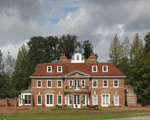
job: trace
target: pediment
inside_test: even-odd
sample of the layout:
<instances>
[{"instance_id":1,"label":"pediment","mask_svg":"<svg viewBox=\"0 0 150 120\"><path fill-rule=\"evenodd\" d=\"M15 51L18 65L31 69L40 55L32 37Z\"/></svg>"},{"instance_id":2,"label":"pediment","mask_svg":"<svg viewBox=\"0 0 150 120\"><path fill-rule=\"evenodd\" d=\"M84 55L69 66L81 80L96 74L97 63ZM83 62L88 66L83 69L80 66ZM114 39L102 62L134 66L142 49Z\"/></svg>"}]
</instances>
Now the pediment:
<instances>
[{"instance_id":1,"label":"pediment","mask_svg":"<svg viewBox=\"0 0 150 120\"><path fill-rule=\"evenodd\" d=\"M110 94L111 92L112 91L104 90L99 93L101 93Z\"/></svg>"},{"instance_id":2,"label":"pediment","mask_svg":"<svg viewBox=\"0 0 150 120\"><path fill-rule=\"evenodd\" d=\"M48 90L43 93L47 94L54 94L54 91L50 90Z\"/></svg>"},{"instance_id":3,"label":"pediment","mask_svg":"<svg viewBox=\"0 0 150 120\"><path fill-rule=\"evenodd\" d=\"M74 71L69 73L65 75L64 76L64 77L71 76L90 76L90 75L85 73L78 70L76 70Z\"/></svg>"}]
</instances>

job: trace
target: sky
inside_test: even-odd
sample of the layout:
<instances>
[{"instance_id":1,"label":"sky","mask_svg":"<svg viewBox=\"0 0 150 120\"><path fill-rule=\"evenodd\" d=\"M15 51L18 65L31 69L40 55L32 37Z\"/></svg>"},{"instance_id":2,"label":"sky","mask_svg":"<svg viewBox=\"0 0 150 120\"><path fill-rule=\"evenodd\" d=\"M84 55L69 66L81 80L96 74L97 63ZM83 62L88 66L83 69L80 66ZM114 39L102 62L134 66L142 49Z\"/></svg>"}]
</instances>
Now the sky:
<instances>
[{"instance_id":1,"label":"sky","mask_svg":"<svg viewBox=\"0 0 150 120\"><path fill-rule=\"evenodd\" d=\"M25 44L29 41L31 37L36 36L40 36L47 37L51 35L54 36L60 36L64 34L69 34L78 36L78 41L82 42L88 39L93 46L93 52L98 54L98 62L106 62L109 58L109 51L110 45L116 33L121 43L127 35L131 44L132 43L136 33L139 33L139 37L143 40L144 45L144 38L148 31L150 33L150 0L0 0L0 49L3 54L3 61L6 57L9 51L14 59L16 59L19 48L23 43Z\"/></svg>"}]
</instances>

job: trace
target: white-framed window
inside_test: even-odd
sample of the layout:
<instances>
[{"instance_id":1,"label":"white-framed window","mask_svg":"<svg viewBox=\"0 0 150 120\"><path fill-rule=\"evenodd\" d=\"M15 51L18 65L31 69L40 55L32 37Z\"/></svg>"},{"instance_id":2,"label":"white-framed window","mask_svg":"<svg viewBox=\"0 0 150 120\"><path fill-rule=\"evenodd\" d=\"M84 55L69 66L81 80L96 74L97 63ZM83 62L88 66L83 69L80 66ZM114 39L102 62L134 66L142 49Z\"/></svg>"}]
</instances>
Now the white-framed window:
<instances>
[{"instance_id":1,"label":"white-framed window","mask_svg":"<svg viewBox=\"0 0 150 120\"><path fill-rule=\"evenodd\" d=\"M77 55L77 60L79 60L79 55Z\"/></svg>"},{"instance_id":2,"label":"white-framed window","mask_svg":"<svg viewBox=\"0 0 150 120\"><path fill-rule=\"evenodd\" d=\"M47 72L52 72L52 66L47 66Z\"/></svg>"},{"instance_id":3,"label":"white-framed window","mask_svg":"<svg viewBox=\"0 0 150 120\"><path fill-rule=\"evenodd\" d=\"M117 80L113 80L113 86L115 87L119 87L119 81Z\"/></svg>"},{"instance_id":4,"label":"white-framed window","mask_svg":"<svg viewBox=\"0 0 150 120\"><path fill-rule=\"evenodd\" d=\"M57 87L60 88L62 87L62 80L57 80Z\"/></svg>"},{"instance_id":5,"label":"white-framed window","mask_svg":"<svg viewBox=\"0 0 150 120\"><path fill-rule=\"evenodd\" d=\"M97 98L97 95L93 95L93 105L97 105L97 100L98 102Z\"/></svg>"},{"instance_id":6,"label":"white-framed window","mask_svg":"<svg viewBox=\"0 0 150 120\"><path fill-rule=\"evenodd\" d=\"M102 95L102 106L108 106L109 105L109 101L110 97L109 95Z\"/></svg>"},{"instance_id":7,"label":"white-framed window","mask_svg":"<svg viewBox=\"0 0 150 120\"><path fill-rule=\"evenodd\" d=\"M46 106L53 106L53 95L46 95Z\"/></svg>"},{"instance_id":8,"label":"white-framed window","mask_svg":"<svg viewBox=\"0 0 150 120\"><path fill-rule=\"evenodd\" d=\"M31 104L31 95L25 95L25 104Z\"/></svg>"},{"instance_id":9,"label":"white-framed window","mask_svg":"<svg viewBox=\"0 0 150 120\"><path fill-rule=\"evenodd\" d=\"M41 88L42 86L42 81L41 80L37 80L37 88Z\"/></svg>"},{"instance_id":10,"label":"white-framed window","mask_svg":"<svg viewBox=\"0 0 150 120\"><path fill-rule=\"evenodd\" d=\"M108 87L108 80L103 80L103 87Z\"/></svg>"},{"instance_id":11,"label":"white-framed window","mask_svg":"<svg viewBox=\"0 0 150 120\"><path fill-rule=\"evenodd\" d=\"M92 66L92 72L98 72L97 67L98 66Z\"/></svg>"},{"instance_id":12,"label":"white-framed window","mask_svg":"<svg viewBox=\"0 0 150 120\"><path fill-rule=\"evenodd\" d=\"M81 104L86 105L86 95L83 95L82 98L83 103Z\"/></svg>"},{"instance_id":13,"label":"white-framed window","mask_svg":"<svg viewBox=\"0 0 150 120\"><path fill-rule=\"evenodd\" d=\"M62 66L57 66L57 72L62 72Z\"/></svg>"},{"instance_id":14,"label":"white-framed window","mask_svg":"<svg viewBox=\"0 0 150 120\"><path fill-rule=\"evenodd\" d=\"M51 88L52 86L52 80L47 80L47 88Z\"/></svg>"},{"instance_id":15,"label":"white-framed window","mask_svg":"<svg viewBox=\"0 0 150 120\"><path fill-rule=\"evenodd\" d=\"M58 105L62 105L62 95L57 95L57 103Z\"/></svg>"},{"instance_id":16,"label":"white-framed window","mask_svg":"<svg viewBox=\"0 0 150 120\"><path fill-rule=\"evenodd\" d=\"M73 84L73 80L69 80L69 88L71 88Z\"/></svg>"},{"instance_id":17,"label":"white-framed window","mask_svg":"<svg viewBox=\"0 0 150 120\"><path fill-rule=\"evenodd\" d=\"M42 103L42 96L41 95L37 95L37 105L41 105Z\"/></svg>"},{"instance_id":18,"label":"white-framed window","mask_svg":"<svg viewBox=\"0 0 150 120\"><path fill-rule=\"evenodd\" d=\"M114 105L119 105L119 95L114 95Z\"/></svg>"},{"instance_id":19,"label":"white-framed window","mask_svg":"<svg viewBox=\"0 0 150 120\"><path fill-rule=\"evenodd\" d=\"M102 66L102 72L108 72L108 67L109 66L106 65Z\"/></svg>"},{"instance_id":20,"label":"white-framed window","mask_svg":"<svg viewBox=\"0 0 150 120\"><path fill-rule=\"evenodd\" d=\"M83 88L85 88L85 80L81 80L82 89Z\"/></svg>"},{"instance_id":21,"label":"white-framed window","mask_svg":"<svg viewBox=\"0 0 150 120\"><path fill-rule=\"evenodd\" d=\"M71 95L68 95L68 105L71 105L72 100L71 99Z\"/></svg>"},{"instance_id":22,"label":"white-framed window","mask_svg":"<svg viewBox=\"0 0 150 120\"><path fill-rule=\"evenodd\" d=\"M97 86L97 80L93 80L92 85L93 83L93 88L96 88Z\"/></svg>"}]
</instances>

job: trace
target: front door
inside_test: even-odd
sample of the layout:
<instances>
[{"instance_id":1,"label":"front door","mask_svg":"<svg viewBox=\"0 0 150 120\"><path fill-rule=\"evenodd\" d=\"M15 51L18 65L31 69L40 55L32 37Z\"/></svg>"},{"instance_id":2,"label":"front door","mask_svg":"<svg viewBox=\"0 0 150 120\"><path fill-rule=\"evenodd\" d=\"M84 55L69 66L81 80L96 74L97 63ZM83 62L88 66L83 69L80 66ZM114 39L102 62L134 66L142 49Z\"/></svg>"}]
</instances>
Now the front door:
<instances>
[{"instance_id":1,"label":"front door","mask_svg":"<svg viewBox=\"0 0 150 120\"><path fill-rule=\"evenodd\" d=\"M80 107L80 95L74 95L74 108L81 108ZM77 107L76 106L77 104Z\"/></svg>"},{"instance_id":2,"label":"front door","mask_svg":"<svg viewBox=\"0 0 150 120\"><path fill-rule=\"evenodd\" d=\"M75 85L74 83L75 87L75 90L79 90L80 89L79 85L80 87L80 81L79 80L75 80Z\"/></svg>"},{"instance_id":3,"label":"front door","mask_svg":"<svg viewBox=\"0 0 150 120\"><path fill-rule=\"evenodd\" d=\"M102 95L102 106L108 106L109 104L109 95Z\"/></svg>"},{"instance_id":4,"label":"front door","mask_svg":"<svg viewBox=\"0 0 150 120\"><path fill-rule=\"evenodd\" d=\"M46 106L53 106L53 95L46 95Z\"/></svg>"}]
</instances>

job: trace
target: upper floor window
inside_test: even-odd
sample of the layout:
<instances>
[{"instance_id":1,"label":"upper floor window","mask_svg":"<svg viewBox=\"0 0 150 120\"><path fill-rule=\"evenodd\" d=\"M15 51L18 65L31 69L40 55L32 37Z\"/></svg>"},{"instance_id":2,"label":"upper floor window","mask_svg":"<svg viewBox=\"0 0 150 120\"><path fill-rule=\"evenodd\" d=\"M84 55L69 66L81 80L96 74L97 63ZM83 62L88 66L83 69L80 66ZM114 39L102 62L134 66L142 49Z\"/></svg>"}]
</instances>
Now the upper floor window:
<instances>
[{"instance_id":1,"label":"upper floor window","mask_svg":"<svg viewBox=\"0 0 150 120\"><path fill-rule=\"evenodd\" d=\"M57 66L57 72L62 72L62 66Z\"/></svg>"},{"instance_id":2,"label":"upper floor window","mask_svg":"<svg viewBox=\"0 0 150 120\"><path fill-rule=\"evenodd\" d=\"M85 80L82 80L81 83L83 89L85 86Z\"/></svg>"},{"instance_id":3,"label":"upper floor window","mask_svg":"<svg viewBox=\"0 0 150 120\"><path fill-rule=\"evenodd\" d=\"M79 55L77 55L77 60L79 60Z\"/></svg>"},{"instance_id":4,"label":"upper floor window","mask_svg":"<svg viewBox=\"0 0 150 120\"><path fill-rule=\"evenodd\" d=\"M103 87L108 87L108 80L103 80Z\"/></svg>"},{"instance_id":5,"label":"upper floor window","mask_svg":"<svg viewBox=\"0 0 150 120\"><path fill-rule=\"evenodd\" d=\"M92 66L92 72L97 72L97 66Z\"/></svg>"},{"instance_id":6,"label":"upper floor window","mask_svg":"<svg viewBox=\"0 0 150 120\"><path fill-rule=\"evenodd\" d=\"M41 88L42 86L42 82L43 81L39 80L37 82L37 88Z\"/></svg>"},{"instance_id":7,"label":"upper floor window","mask_svg":"<svg viewBox=\"0 0 150 120\"><path fill-rule=\"evenodd\" d=\"M73 80L69 80L69 87L70 89L73 84Z\"/></svg>"},{"instance_id":8,"label":"upper floor window","mask_svg":"<svg viewBox=\"0 0 150 120\"><path fill-rule=\"evenodd\" d=\"M93 87L97 87L97 80L93 80Z\"/></svg>"},{"instance_id":9,"label":"upper floor window","mask_svg":"<svg viewBox=\"0 0 150 120\"><path fill-rule=\"evenodd\" d=\"M52 81L51 80L47 80L47 87L50 88L52 87Z\"/></svg>"},{"instance_id":10,"label":"upper floor window","mask_svg":"<svg viewBox=\"0 0 150 120\"><path fill-rule=\"evenodd\" d=\"M102 72L108 72L108 66L102 66Z\"/></svg>"},{"instance_id":11,"label":"upper floor window","mask_svg":"<svg viewBox=\"0 0 150 120\"><path fill-rule=\"evenodd\" d=\"M114 80L113 83L114 87L118 87L119 85L119 84L118 80Z\"/></svg>"},{"instance_id":12,"label":"upper floor window","mask_svg":"<svg viewBox=\"0 0 150 120\"><path fill-rule=\"evenodd\" d=\"M62 80L58 80L57 83L57 87L60 88L62 87Z\"/></svg>"},{"instance_id":13,"label":"upper floor window","mask_svg":"<svg viewBox=\"0 0 150 120\"><path fill-rule=\"evenodd\" d=\"M52 66L47 66L47 72L52 72Z\"/></svg>"}]
</instances>

